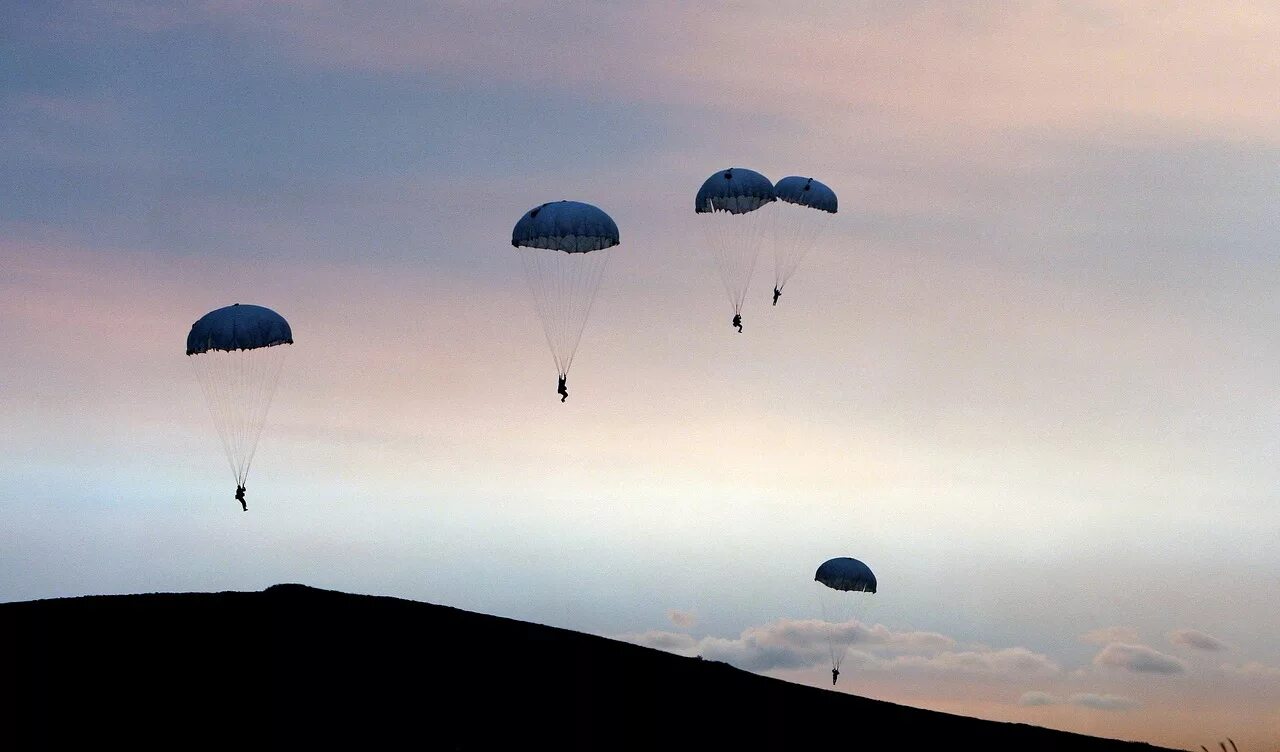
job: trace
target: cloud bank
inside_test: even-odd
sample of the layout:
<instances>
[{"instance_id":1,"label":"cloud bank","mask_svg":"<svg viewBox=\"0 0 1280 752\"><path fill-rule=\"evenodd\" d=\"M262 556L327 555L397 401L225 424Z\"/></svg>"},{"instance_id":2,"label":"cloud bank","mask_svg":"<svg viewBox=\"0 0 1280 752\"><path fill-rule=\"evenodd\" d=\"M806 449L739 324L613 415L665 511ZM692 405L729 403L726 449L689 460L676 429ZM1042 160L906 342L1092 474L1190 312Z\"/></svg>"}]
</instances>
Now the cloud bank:
<instances>
[{"instance_id":1,"label":"cloud bank","mask_svg":"<svg viewBox=\"0 0 1280 752\"><path fill-rule=\"evenodd\" d=\"M688 655L700 655L706 659L723 661L743 669L762 672L824 665L831 660L833 646L838 656L848 647L846 665L857 665L860 670L883 671L898 673L1049 676L1061 673L1059 665L1044 655L1022 647L994 649L983 646L961 646L952 638L938 633L922 631L894 631L882 625L868 626L856 621L835 624L814 620L784 620L747 628L736 638L707 636L697 641L688 635L657 630L619 637L629 642Z\"/></svg>"}]
</instances>

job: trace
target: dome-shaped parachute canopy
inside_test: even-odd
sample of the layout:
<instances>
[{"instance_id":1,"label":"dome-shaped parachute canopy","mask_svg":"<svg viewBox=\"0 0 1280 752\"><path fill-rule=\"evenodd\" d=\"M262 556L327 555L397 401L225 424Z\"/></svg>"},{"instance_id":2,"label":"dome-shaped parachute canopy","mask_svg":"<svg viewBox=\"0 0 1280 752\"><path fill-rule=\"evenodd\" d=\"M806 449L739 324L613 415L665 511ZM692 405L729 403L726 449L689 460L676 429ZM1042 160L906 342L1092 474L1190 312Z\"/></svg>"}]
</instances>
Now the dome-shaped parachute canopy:
<instances>
[{"instance_id":1,"label":"dome-shaped parachute canopy","mask_svg":"<svg viewBox=\"0 0 1280 752\"><path fill-rule=\"evenodd\" d=\"M868 566L859 560L848 557L841 557L828 560L819 567L813 579L834 590L876 593L877 579Z\"/></svg>"},{"instance_id":2,"label":"dome-shaped parachute canopy","mask_svg":"<svg viewBox=\"0 0 1280 752\"><path fill-rule=\"evenodd\" d=\"M837 198L835 192L824 184L812 178L789 176L779 180L775 187L775 192L778 200L834 214L837 210Z\"/></svg>"},{"instance_id":3,"label":"dome-shaped parachute canopy","mask_svg":"<svg viewBox=\"0 0 1280 752\"><path fill-rule=\"evenodd\" d=\"M543 204L525 213L512 229L512 245L518 249L532 296L560 377L566 376L574 358L610 254L605 250L620 244L618 226L607 213L590 204L574 201L557 201Z\"/></svg>"},{"instance_id":4,"label":"dome-shaped parachute canopy","mask_svg":"<svg viewBox=\"0 0 1280 752\"><path fill-rule=\"evenodd\" d=\"M198 377L217 431L238 486L244 486L260 438L288 348L277 346L294 343L291 328L283 317L271 309L254 305L236 304L209 312L193 324L187 339L187 353Z\"/></svg>"},{"instance_id":5,"label":"dome-shaped parachute canopy","mask_svg":"<svg viewBox=\"0 0 1280 752\"><path fill-rule=\"evenodd\" d=\"M286 320L273 310L261 306L236 303L207 313L193 324L187 339L186 355L192 355L215 351L229 351L248 350L293 343L291 328Z\"/></svg>"},{"instance_id":6,"label":"dome-shaped parachute canopy","mask_svg":"<svg viewBox=\"0 0 1280 752\"><path fill-rule=\"evenodd\" d=\"M704 181L695 198L695 213L719 212L723 211L733 214L743 214L752 212L767 204L776 200L775 190L771 181L761 174L750 169L733 167L714 173Z\"/></svg>"},{"instance_id":7,"label":"dome-shaped parachute canopy","mask_svg":"<svg viewBox=\"0 0 1280 752\"><path fill-rule=\"evenodd\" d=\"M543 204L525 213L513 228L512 246L554 250L572 253L582 253L599 250L618 245L620 241L619 230L613 219L606 213L593 205L581 202L561 200L562 201Z\"/></svg>"}]
</instances>

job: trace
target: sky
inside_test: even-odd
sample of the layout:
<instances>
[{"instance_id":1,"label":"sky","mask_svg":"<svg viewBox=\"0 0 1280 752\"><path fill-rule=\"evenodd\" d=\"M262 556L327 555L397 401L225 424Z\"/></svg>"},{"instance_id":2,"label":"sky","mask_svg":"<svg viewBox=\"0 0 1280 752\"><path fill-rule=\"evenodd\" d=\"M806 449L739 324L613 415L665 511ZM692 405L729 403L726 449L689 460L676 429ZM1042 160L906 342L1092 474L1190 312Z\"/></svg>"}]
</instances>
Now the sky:
<instances>
[{"instance_id":1,"label":"sky","mask_svg":"<svg viewBox=\"0 0 1280 752\"><path fill-rule=\"evenodd\" d=\"M1279 267L1280 9L1263 2L693 3L137 3L128 1L5 5L0 15L0 344L0 602L111 592L254 590L279 582L406 597L611 636L828 688L830 660L812 571L831 556L857 556L880 581L833 631L851 646L836 690L954 712L1194 749L1230 736L1247 752L1280 740L1280 539ZM729 166L818 178L839 193L840 209L775 308L768 305L772 258L762 253L738 333L690 204L706 176ZM249 513L242 513L195 375L182 352L193 321L233 301L270 306L290 320L295 337L249 480ZM573 368L566 404L554 394L555 372L509 231L525 210L559 198L592 202L621 228Z\"/></svg>"}]
</instances>

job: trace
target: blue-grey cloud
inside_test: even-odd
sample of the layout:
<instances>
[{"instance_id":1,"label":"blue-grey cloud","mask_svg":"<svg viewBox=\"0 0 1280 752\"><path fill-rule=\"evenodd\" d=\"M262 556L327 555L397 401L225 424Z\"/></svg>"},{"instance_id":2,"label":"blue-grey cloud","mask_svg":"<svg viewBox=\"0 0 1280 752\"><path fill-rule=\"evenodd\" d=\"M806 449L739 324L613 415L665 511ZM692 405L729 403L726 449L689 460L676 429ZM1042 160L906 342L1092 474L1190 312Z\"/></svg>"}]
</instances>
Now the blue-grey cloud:
<instances>
[{"instance_id":1,"label":"blue-grey cloud","mask_svg":"<svg viewBox=\"0 0 1280 752\"><path fill-rule=\"evenodd\" d=\"M1070 696L1067 701L1070 704L1099 710L1116 711L1128 710L1140 707L1140 703L1128 697L1106 694L1084 693L1077 693Z\"/></svg>"},{"instance_id":2,"label":"blue-grey cloud","mask_svg":"<svg viewBox=\"0 0 1280 752\"><path fill-rule=\"evenodd\" d=\"M1221 651L1226 650L1230 647L1221 640L1201 631L1192 629L1177 629L1168 634L1168 641L1175 646L1205 651Z\"/></svg>"},{"instance_id":3,"label":"blue-grey cloud","mask_svg":"<svg viewBox=\"0 0 1280 752\"><path fill-rule=\"evenodd\" d=\"M1148 673L1166 675L1186 673L1186 665L1177 658L1160 652L1148 646L1122 643L1110 643L1093 658L1094 665L1111 668L1116 668L1138 673Z\"/></svg>"},{"instance_id":4,"label":"blue-grey cloud","mask_svg":"<svg viewBox=\"0 0 1280 752\"><path fill-rule=\"evenodd\" d=\"M1019 705L1031 707L1056 705L1060 702L1057 697L1049 693L1042 691L1029 691L1021 695L1018 702Z\"/></svg>"}]
</instances>

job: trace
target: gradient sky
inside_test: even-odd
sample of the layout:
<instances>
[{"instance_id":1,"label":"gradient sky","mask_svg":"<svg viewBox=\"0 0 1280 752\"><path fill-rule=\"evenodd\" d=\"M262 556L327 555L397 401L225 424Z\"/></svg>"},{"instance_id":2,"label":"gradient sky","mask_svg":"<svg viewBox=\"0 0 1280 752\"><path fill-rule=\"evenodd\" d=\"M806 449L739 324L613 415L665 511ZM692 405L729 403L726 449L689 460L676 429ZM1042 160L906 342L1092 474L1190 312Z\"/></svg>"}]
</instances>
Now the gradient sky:
<instances>
[{"instance_id":1,"label":"gradient sky","mask_svg":"<svg viewBox=\"0 0 1280 752\"><path fill-rule=\"evenodd\" d=\"M0 12L0 508L0 601L85 594L261 588L281 581L424 600L619 637L802 682L830 685L812 570L829 556L856 555L877 571L881 590L846 630L856 642L837 689L916 705L1194 749L1230 735L1247 752L1280 740L1280 464L1280 257L1280 107L1280 8L1264 2L805 3L493 3L348 5L233 1L190 4L111 2L8 4ZM775 309L768 306L771 258L762 255L739 337L690 207L704 177L729 165L818 177L840 193L840 212ZM249 483L250 513L242 513L183 343L193 320L236 300L271 306L291 320L296 337ZM561 197L594 202L622 228L562 403L509 231L524 210Z\"/></svg>"}]
</instances>

